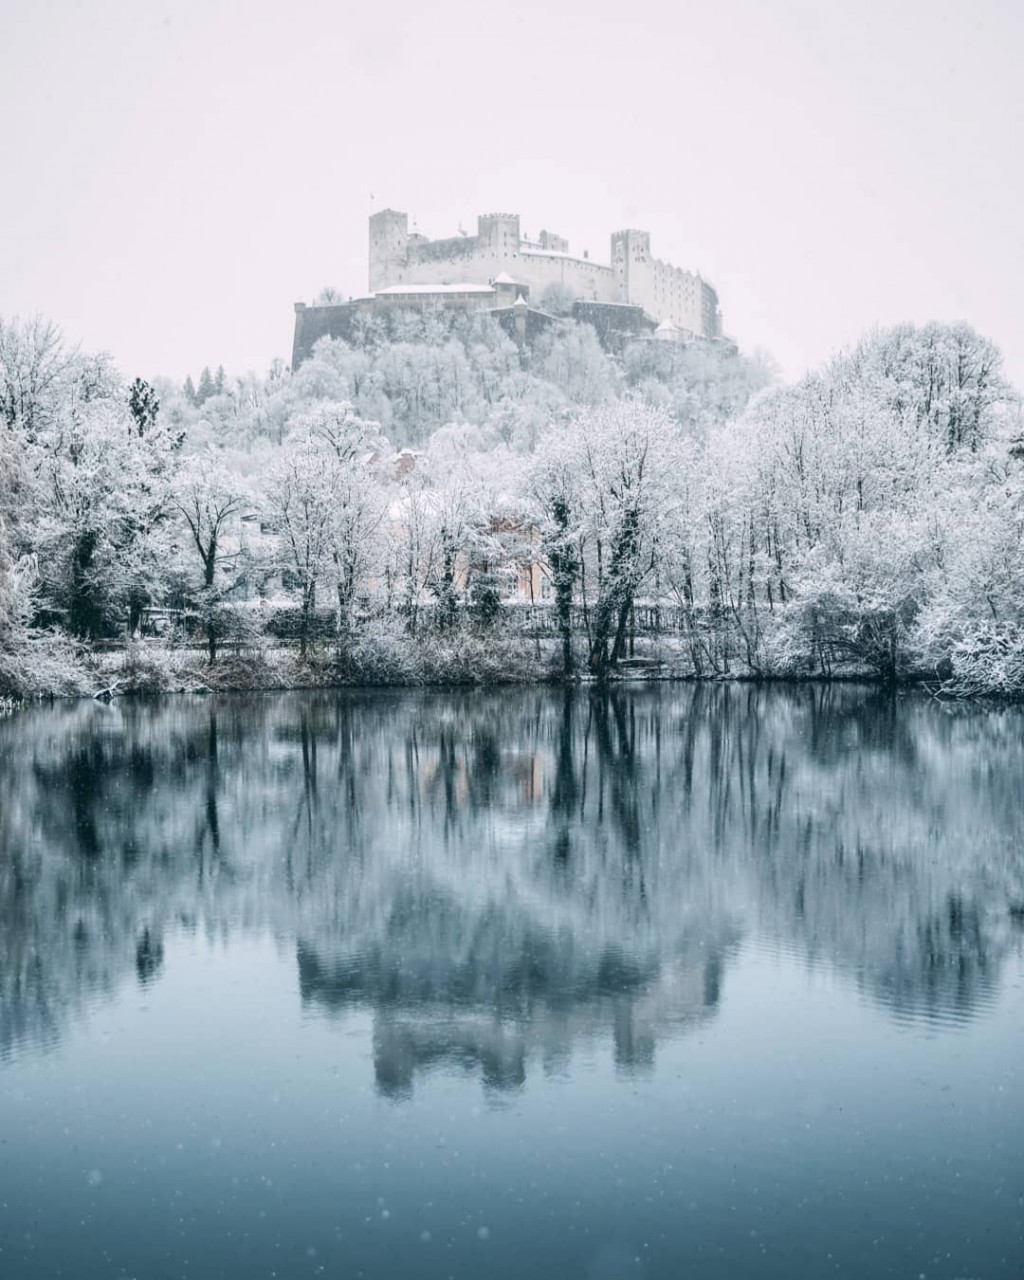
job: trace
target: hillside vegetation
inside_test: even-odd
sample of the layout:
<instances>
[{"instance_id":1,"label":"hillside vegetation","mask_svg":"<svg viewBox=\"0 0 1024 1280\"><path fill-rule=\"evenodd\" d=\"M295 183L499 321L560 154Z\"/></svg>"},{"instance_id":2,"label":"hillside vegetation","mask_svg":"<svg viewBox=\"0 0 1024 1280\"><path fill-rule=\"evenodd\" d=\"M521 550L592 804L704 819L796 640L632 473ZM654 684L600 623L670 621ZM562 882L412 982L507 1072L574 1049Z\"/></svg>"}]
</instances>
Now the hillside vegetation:
<instances>
[{"instance_id":1,"label":"hillside vegetation","mask_svg":"<svg viewBox=\"0 0 1024 1280\"><path fill-rule=\"evenodd\" d=\"M127 382L106 357L74 351L46 321L0 321L0 696L242 684L613 676L623 669L701 676L829 676L861 672L889 682L923 676L951 692L1017 695L1024 691L1023 451L1019 398L1002 377L1000 352L965 324L880 330L792 386L778 385L768 363L717 345L637 341L611 356L588 327L565 319L530 348L519 348L488 318L427 314L369 326L352 345L326 339L294 375L278 364L264 377L204 371L196 384Z\"/></svg>"}]
</instances>

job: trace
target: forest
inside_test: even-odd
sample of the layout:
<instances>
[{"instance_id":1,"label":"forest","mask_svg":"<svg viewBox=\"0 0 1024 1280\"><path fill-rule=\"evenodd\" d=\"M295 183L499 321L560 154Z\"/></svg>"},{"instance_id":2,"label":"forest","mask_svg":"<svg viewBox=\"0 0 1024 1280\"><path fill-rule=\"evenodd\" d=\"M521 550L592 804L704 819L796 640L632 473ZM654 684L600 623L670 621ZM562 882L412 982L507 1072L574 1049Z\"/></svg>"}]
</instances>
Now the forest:
<instances>
[{"instance_id":1,"label":"forest","mask_svg":"<svg viewBox=\"0 0 1024 1280\"><path fill-rule=\"evenodd\" d=\"M264 377L203 370L196 381L126 379L107 356L81 352L45 319L0 320L0 699L206 688L562 679L604 681L627 676L753 679L867 677L889 685L916 680L951 696L1024 694L1024 422L1019 394L1005 380L999 349L965 323L879 329L795 383L781 383L769 358L742 354L728 344L637 340L609 353L588 326L561 319L531 346L517 346L490 317L426 312L369 325L351 345L325 338L294 374L278 361Z\"/></svg>"}]
</instances>

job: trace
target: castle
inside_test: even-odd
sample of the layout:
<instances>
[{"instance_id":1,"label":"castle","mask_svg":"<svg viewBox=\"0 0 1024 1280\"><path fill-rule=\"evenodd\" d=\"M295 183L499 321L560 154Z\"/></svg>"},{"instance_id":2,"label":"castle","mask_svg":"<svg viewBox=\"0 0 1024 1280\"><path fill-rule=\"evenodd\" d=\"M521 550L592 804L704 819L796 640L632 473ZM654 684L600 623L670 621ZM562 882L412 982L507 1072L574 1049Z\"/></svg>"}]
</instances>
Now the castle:
<instances>
[{"instance_id":1,"label":"castle","mask_svg":"<svg viewBox=\"0 0 1024 1280\"><path fill-rule=\"evenodd\" d=\"M476 236L464 235L433 241L416 232L409 233L407 214L383 209L369 219L369 291L373 293L401 285L450 284L463 281L486 284L504 272L527 287L536 301L548 285L559 284L582 300L640 306L653 321L675 326L691 335L712 338L721 336L721 318L716 290L700 276L651 257L649 232L636 230L617 231L611 235L611 263L605 264L570 254L567 239L543 230L535 242L522 236L518 214L479 215Z\"/></svg>"},{"instance_id":2,"label":"castle","mask_svg":"<svg viewBox=\"0 0 1024 1280\"><path fill-rule=\"evenodd\" d=\"M654 329L654 337L678 341L721 338L722 324L717 292L702 276L651 257L649 232L627 229L611 234L610 264L572 255L566 238L544 230L535 241L521 234L518 214L479 215L476 232L434 241L408 227L408 214L385 208L369 217L369 295L346 302L312 306L296 303L293 369L311 353L314 342L324 335L349 338L359 318L431 306L492 312L517 340L526 340L551 319L543 309L546 289L558 285L563 303L571 301L574 314L606 332L639 335Z\"/></svg>"}]
</instances>

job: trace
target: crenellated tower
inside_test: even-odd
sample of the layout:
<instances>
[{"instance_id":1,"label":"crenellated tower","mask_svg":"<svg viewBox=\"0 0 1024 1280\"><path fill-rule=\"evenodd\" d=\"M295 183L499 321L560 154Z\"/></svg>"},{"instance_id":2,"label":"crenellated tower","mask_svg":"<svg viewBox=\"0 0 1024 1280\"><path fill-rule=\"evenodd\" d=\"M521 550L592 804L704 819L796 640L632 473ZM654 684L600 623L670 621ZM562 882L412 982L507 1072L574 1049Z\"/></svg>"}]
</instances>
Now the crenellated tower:
<instances>
[{"instance_id":1,"label":"crenellated tower","mask_svg":"<svg viewBox=\"0 0 1024 1280\"><path fill-rule=\"evenodd\" d=\"M648 292L647 287L650 274L650 232L632 229L611 233L611 265L614 272L621 302L643 304L640 298Z\"/></svg>"},{"instance_id":2,"label":"crenellated tower","mask_svg":"<svg viewBox=\"0 0 1024 1280\"><path fill-rule=\"evenodd\" d=\"M385 208L369 217L369 291L372 293L396 284L403 283L408 251L408 214Z\"/></svg>"},{"instance_id":3,"label":"crenellated tower","mask_svg":"<svg viewBox=\"0 0 1024 1280\"><path fill-rule=\"evenodd\" d=\"M517 256L520 248L520 228L518 214L497 214L478 215L478 231L477 242L481 253L489 254L498 259Z\"/></svg>"}]
</instances>

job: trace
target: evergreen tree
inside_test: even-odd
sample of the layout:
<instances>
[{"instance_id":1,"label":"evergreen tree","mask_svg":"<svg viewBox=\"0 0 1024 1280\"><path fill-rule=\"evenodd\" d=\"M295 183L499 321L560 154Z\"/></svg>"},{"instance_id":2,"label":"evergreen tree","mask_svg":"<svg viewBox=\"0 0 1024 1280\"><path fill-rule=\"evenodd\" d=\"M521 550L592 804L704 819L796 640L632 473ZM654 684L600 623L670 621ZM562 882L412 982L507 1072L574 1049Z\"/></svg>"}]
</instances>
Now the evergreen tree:
<instances>
[{"instance_id":1,"label":"evergreen tree","mask_svg":"<svg viewBox=\"0 0 1024 1280\"><path fill-rule=\"evenodd\" d=\"M224 367L221 363L217 369L214 385L214 390L216 394L222 394L224 390L226 376Z\"/></svg>"},{"instance_id":2,"label":"evergreen tree","mask_svg":"<svg viewBox=\"0 0 1024 1280\"><path fill-rule=\"evenodd\" d=\"M183 388L184 395L190 404L197 405L197 394L195 386L190 374L186 379Z\"/></svg>"},{"instance_id":3,"label":"evergreen tree","mask_svg":"<svg viewBox=\"0 0 1024 1280\"><path fill-rule=\"evenodd\" d=\"M160 403L151 385L137 377L130 386L128 400L129 408L139 436L143 436L148 428L152 427L156 421Z\"/></svg>"},{"instance_id":4,"label":"evergreen tree","mask_svg":"<svg viewBox=\"0 0 1024 1280\"><path fill-rule=\"evenodd\" d=\"M212 375L208 366L205 365L200 375L198 389L196 398L196 402L199 406L216 393L216 389Z\"/></svg>"}]
</instances>

